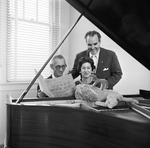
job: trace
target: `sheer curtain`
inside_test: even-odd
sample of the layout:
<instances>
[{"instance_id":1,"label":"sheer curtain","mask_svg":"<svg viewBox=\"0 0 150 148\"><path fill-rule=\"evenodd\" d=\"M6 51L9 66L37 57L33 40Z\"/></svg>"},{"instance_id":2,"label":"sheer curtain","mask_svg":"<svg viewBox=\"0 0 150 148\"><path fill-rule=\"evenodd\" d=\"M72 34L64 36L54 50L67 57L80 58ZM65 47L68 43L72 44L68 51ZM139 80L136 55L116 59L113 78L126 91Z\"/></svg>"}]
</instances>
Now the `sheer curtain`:
<instances>
[{"instance_id":1,"label":"sheer curtain","mask_svg":"<svg viewBox=\"0 0 150 148\"><path fill-rule=\"evenodd\" d=\"M59 13L60 11L60 7L59 0L7 0L7 65L7 82L26 81L31 80L35 75L34 69L39 70L48 58L52 52L52 51L58 43L59 39L60 23L59 25L60 19ZM48 64L42 73L43 77L49 77L51 70Z\"/></svg>"}]
</instances>

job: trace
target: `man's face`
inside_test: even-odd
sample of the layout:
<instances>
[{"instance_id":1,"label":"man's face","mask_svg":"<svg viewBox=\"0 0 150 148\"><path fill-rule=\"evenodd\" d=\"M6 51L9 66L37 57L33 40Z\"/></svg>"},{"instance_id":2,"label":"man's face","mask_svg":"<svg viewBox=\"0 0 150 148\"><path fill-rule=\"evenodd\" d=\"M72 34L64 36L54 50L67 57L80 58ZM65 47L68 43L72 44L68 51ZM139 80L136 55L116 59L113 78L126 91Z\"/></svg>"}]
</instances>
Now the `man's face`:
<instances>
[{"instance_id":1,"label":"man's face","mask_svg":"<svg viewBox=\"0 0 150 148\"><path fill-rule=\"evenodd\" d=\"M98 39L97 35L93 35L95 36L87 36L86 43L87 43L88 51L93 55L94 55L99 51L100 47L100 43Z\"/></svg>"},{"instance_id":2,"label":"man's face","mask_svg":"<svg viewBox=\"0 0 150 148\"><path fill-rule=\"evenodd\" d=\"M51 68L53 69L54 75L55 77L59 77L62 76L65 70L66 66L65 60L63 59L54 59L54 62Z\"/></svg>"}]
</instances>

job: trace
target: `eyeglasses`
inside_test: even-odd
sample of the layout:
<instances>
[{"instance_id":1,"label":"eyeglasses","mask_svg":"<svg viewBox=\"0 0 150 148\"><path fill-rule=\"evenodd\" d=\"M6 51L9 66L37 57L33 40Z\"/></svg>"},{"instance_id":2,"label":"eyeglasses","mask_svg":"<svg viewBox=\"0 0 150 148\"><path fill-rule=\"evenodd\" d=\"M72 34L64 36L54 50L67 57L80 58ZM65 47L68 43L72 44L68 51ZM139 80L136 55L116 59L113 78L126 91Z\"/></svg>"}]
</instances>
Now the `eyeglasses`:
<instances>
[{"instance_id":1,"label":"eyeglasses","mask_svg":"<svg viewBox=\"0 0 150 148\"><path fill-rule=\"evenodd\" d=\"M57 65L54 67L58 70L60 70L62 67L63 71L67 66L68 65Z\"/></svg>"}]
</instances>

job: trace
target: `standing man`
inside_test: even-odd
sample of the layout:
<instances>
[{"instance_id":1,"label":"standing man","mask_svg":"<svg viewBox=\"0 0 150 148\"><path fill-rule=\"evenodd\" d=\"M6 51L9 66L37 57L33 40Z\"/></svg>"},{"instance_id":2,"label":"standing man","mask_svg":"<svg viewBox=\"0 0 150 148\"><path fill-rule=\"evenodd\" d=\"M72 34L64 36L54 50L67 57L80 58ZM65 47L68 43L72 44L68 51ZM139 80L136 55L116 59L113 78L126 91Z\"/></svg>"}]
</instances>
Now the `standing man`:
<instances>
[{"instance_id":1,"label":"standing man","mask_svg":"<svg viewBox=\"0 0 150 148\"><path fill-rule=\"evenodd\" d=\"M50 66L52 70L52 74L46 79L49 79L63 76L63 74L67 66L66 63L65 58L61 55L57 55L53 57L52 62L50 65ZM41 91L39 85L37 87L37 97L39 98L48 97L46 94Z\"/></svg>"},{"instance_id":2,"label":"standing man","mask_svg":"<svg viewBox=\"0 0 150 148\"><path fill-rule=\"evenodd\" d=\"M107 81L107 88L109 89L113 89L113 88L119 81L122 77L122 72L117 56L113 51L105 49L101 47L100 48L101 40L101 35L96 31L90 31L86 33L85 38L87 46L88 49L77 54L75 59L74 61L74 65L72 71L71 71L73 78L75 78L79 76L79 71L77 70L78 64L79 59L84 56L88 56L93 59L95 67L96 67L95 72L98 76L99 79L103 81Z\"/></svg>"}]
</instances>

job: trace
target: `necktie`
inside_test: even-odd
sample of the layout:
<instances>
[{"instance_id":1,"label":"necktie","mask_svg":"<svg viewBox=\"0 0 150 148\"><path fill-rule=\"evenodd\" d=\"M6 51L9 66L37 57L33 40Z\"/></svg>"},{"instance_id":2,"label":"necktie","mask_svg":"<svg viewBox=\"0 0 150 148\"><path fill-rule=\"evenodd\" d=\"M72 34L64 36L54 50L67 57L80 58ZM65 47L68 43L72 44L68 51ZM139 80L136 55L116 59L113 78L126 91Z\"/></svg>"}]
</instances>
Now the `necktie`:
<instances>
[{"instance_id":1,"label":"necktie","mask_svg":"<svg viewBox=\"0 0 150 148\"><path fill-rule=\"evenodd\" d=\"M91 58L93 59L95 67L97 68L97 59L96 55L92 55Z\"/></svg>"}]
</instances>

